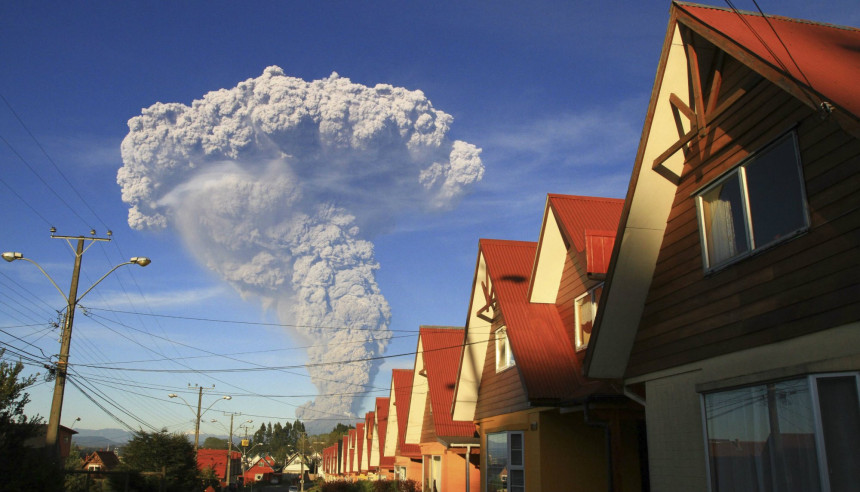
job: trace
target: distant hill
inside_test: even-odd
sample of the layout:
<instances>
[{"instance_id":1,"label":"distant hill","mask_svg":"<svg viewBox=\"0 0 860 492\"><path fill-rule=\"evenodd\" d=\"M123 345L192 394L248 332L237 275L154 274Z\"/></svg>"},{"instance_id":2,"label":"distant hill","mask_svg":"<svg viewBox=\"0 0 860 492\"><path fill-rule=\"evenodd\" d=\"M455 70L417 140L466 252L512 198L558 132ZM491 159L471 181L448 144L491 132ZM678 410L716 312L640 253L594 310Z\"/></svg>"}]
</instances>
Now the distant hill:
<instances>
[{"instance_id":1,"label":"distant hill","mask_svg":"<svg viewBox=\"0 0 860 492\"><path fill-rule=\"evenodd\" d=\"M125 445L133 437L133 433L122 429L74 429L79 433L74 435L72 439L73 445L89 449L95 448L104 449L110 447L112 448ZM200 433L200 441L201 445L205 441L206 437L214 436L211 434ZM226 440L227 435L213 435ZM192 443L194 436L192 434L187 436Z\"/></svg>"},{"instance_id":2,"label":"distant hill","mask_svg":"<svg viewBox=\"0 0 860 492\"><path fill-rule=\"evenodd\" d=\"M100 429L96 430L88 429L75 429L78 433L72 437L73 444L84 448L102 448L122 446L126 444L132 437L132 433L121 429Z\"/></svg>"}]
</instances>

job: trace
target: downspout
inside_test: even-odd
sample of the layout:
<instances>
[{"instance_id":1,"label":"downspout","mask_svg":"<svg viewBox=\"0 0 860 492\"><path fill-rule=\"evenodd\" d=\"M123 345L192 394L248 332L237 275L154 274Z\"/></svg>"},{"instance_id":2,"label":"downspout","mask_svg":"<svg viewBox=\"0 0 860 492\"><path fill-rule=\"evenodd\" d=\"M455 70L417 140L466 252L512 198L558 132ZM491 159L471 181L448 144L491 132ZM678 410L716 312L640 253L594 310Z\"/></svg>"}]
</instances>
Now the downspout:
<instances>
[{"instance_id":1,"label":"downspout","mask_svg":"<svg viewBox=\"0 0 860 492\"><path fill-rule=\"evenodd\" d=\"M612 461L611 430L608 422L599 420L592 420L589 409L593 398L594 397L588 396L584 404L584 420L586 424L592 427L601 428L604 430L606 453L607 485L608 485L607 492L614 492L615 488L613 476Z\"/></svg>"},{"instance_id":2,"label":"downspout","mask_svg":"<svg viewBox=\"0 0 860 492\"><path fill-rule=\"evenodd\" d=\"M470 492L470 465L471 449L471 445L466 444L465 468L466 467L465 473L466 479L465 488L465 492Z\"/></svg>"}]
</instances>

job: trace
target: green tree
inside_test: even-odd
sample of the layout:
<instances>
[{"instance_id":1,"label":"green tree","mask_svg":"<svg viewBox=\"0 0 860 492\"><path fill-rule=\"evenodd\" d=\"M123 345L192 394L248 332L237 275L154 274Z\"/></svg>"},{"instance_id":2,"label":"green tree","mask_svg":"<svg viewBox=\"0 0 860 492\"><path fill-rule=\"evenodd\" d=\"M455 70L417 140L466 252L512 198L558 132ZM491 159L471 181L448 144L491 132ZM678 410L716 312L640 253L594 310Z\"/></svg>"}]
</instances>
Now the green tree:
<instances>
[{"instance_id":1,"label":"green tree","mask_svg":"<svg viewBox=\"0 0 860 492\"><path fill-rule=\"evenodd\" d=\"M227 450L227 439L218 438L218 437L211 436L206 438L202 444L201 448L208 449L220 449Z\"/></svg>"},{"instance_id":2,"label":"green tree","mask_svg":"<svg viewBox=\"0 0 860 492\"><path fill-rule=\"evenodd\" d=\"M13 364L4 360L0 360L0 478L0 487L9 490L58 490L62 488L62 475L55 473L45 473L45 465L51 463L50 455L39 440L41 435L40 427L43 421L39 415L28 417L24 414L24 408L29 401L29 394L24 391L35 382L38 376L20 377L25 365L19 361ZM0 359L5 355L5 349L0 349Z\"/></svg>"},{"instance_id":3,"label":"green tree","mask_svg":"<svg viewBox=\"0 0 860 492\"><path fill-rule=\"evenodd\" d=\"M143 491L158 490L182 492L196 490L200 485L194 447L183 434L169 434L165 428L160 432L149 433L139 430L123 449L123 461L118 470L132 472L131 483L133 489ZM163 486L160 488L161 476L144 474L164 471ZM117 482L113 485L122 491L124 485Z\"/></svg>"}]
</instances>

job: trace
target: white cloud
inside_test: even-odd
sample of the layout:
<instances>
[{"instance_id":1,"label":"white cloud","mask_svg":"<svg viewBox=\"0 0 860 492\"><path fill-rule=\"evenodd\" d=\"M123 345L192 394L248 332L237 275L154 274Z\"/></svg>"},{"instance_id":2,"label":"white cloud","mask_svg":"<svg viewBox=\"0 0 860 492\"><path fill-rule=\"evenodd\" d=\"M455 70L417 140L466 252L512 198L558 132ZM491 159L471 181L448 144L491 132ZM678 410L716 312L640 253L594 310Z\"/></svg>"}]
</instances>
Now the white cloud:
<instances>
[{"instance_id":1,"label":"white cloud","mask_svg":"<svg viewBox=\"0 0 860 492\"><path fill-rule=\"evenodd\" d=\"M376 264L371 238L391 227L402 214L449 210L484 176L480 148L448 137L453 117L435 109L423 93L386 85L364 86L337 75L310 82L286 76L279 67L268 67L260 77L239 83L236 87L208 93L190 105L156 103L128 122L130 131L122 143L123 166L116 176L129 209L128 222L135 229L174 229L196 257L246 297L254 297L277 312L283 324L343 328L337 331L298 327L293 334L328 343L308 350L309 362L362 359L382 352L386 345L368 335L388 330L390 310L375 281ZM351 392L373 380L379 364L365 363L308 368L312 380L323 394ZM315 418L358 411L355 397L323 396L296 412L298 417Z\"/></svg>"}]
</instances>

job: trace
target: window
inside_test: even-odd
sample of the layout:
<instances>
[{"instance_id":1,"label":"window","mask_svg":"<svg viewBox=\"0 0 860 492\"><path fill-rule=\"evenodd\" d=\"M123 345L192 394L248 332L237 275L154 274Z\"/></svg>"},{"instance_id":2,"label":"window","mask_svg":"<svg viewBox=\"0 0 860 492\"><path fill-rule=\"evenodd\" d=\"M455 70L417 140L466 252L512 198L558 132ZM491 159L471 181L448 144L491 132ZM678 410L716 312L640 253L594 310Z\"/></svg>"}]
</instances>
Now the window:
<instances>
[{"instance_id":1,"label":"window","mask_svg":"<svg viewBox=\"0 0 860 492\"><path fill-rule=\"evenodd\" d=\"M591 335L593 323L597 313L597 308L600 297L602 293L603 282L591 289L585 294L576 299L575 304L576 323L575 336L575 344L577 352L586 348Z\"/></svg>"},{"instance_id":2,"label":"window","mask_svg":"<svg viewBox=\"0 0 860 492\"><path fill-rule=\"evenodd\" d=\"M504 326L497 329L495 333L496 361L496 372L500 372L515 365L513 353L511 349L509 340L506 334L506 329Z\"/></svg>"},{"instance_id":3,"label":"window","mask_svg":"<svg viewBox=\"0 0 860 492\"><path fill-rule=\"evenodd\" d=\"M768 246L789 238L807 229L809 224L798 148L795 133L789 133L750 157L733 170L719 178L696 195L705 270L713 270Z\"/></svg>"},{"instance_id":4,"label":"window","mask_svg":"<svg viewBox=\"0 0 860 492\"><path fill-rule=\"evenodd\" d=\"M423 462L424 486L424 491L429 492L442 492L441 469L441 456L435 455L423 455Z\"/></svg>"},{"instance_id":5,"label":"window","mask_svg":"<svg viewBox=\"0 0 860 492\"><path fill-rule=\"evenodd\" d=\"M398 480L405 481L406 479L406 467L404 466L396 466L394 467L394 471L395 479Z\"/></svg>"},{"instance_id":6,"label":"window","mask_svg":"<svg viewBox=\"0 0 860 492\"><path fill-rule=\"evenodd\" d=\"M856 484L860 482L860 449L856 444L860 436L860 405L858 373L819 375L708 394L703 396L711 491L829 492L856 490Z\"/></svg>"},{"instance_id":7,"label":"window","mask_svg":"<svg viewBox=\"0 0 860 492\"><path fill-rule=\"evenodd\" d=\"M522 432L500 432L487 434L486 492L525 492L524 467L524 437Z\"/></svg>"}]
</instances>

